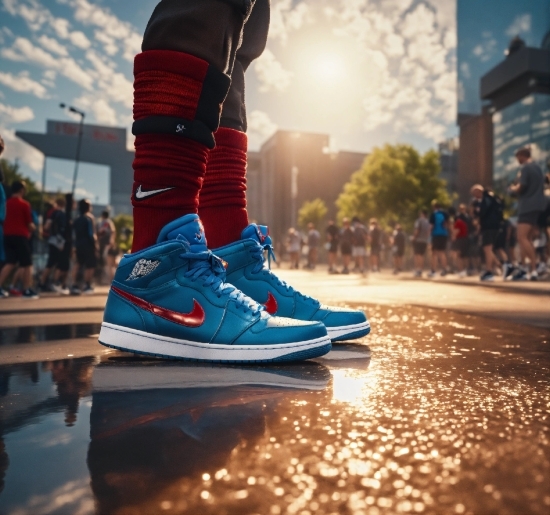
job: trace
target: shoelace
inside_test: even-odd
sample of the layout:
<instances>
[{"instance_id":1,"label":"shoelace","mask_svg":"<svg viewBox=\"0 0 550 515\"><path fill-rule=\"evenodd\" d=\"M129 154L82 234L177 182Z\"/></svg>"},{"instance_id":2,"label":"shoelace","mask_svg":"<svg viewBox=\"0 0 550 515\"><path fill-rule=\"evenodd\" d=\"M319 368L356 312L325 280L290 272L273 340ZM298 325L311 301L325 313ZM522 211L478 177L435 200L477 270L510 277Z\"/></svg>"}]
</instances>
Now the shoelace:
<instances>
[{"instance_id":1,"label":"shoelace","mask_svg":"<svg viewBox=\"0 0 550 515\"><path fill-rule=\"evenodd\" d=\"M270 275L275 280L277 284L285 288L287 292L294 292L307 301L319 304L316 300L294 289L294 288L271 272L271 258L276 263L276 259L273 247L271 244L263 244L257 243L256 245L249 248L249 252L256 261L256 265L251 272L255 274L263 271L265 273ZM267 256L268 268L265 268L265 263L266 261L265 254L267 250Z\"/></svg>"},{"instance_id":2,"label":"shoelace","mask_svg":"<svg viewBox=\"0 0 550 515\"><path fill-rule=\"evenodd\" d=\"M257 303L251 298L247 296L235 287L225 282L226 272L222 260L217 257L209 251L203 252L187 252L179 255L180 257L190 261L189 270L183 275L193 281L202 279L204 287L210 287L214 293L220 297L224 295L234 300L237 306L250 311L255 315L257 315L266 308Z\"/></svg>"}]
</instances>

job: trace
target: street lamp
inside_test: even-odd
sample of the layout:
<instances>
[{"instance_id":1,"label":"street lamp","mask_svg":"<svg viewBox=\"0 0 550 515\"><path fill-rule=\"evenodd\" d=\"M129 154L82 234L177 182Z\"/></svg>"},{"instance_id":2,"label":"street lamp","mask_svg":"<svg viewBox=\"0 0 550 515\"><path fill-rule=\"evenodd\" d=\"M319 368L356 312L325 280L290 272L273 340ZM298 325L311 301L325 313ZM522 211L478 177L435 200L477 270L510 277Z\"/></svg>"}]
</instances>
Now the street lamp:
<instances>
[{"instance_id":1,"label":"street lamp","mask_svg":"<svg viewBox=\"0 0 550 515\"><path fill-rule=\"evenodd\" d=\"M83 133L83 126L85 117L85 113L79 110L72 106L68 106L64 103L60 103L59 107L63 109L67 108L71 112L76 114L80 116L79 130L77 144L75 160L75 167L73 177L71 195L72 199L74 199L74 196L80 158L81 145Z\"/></svg>"}]
</instances>

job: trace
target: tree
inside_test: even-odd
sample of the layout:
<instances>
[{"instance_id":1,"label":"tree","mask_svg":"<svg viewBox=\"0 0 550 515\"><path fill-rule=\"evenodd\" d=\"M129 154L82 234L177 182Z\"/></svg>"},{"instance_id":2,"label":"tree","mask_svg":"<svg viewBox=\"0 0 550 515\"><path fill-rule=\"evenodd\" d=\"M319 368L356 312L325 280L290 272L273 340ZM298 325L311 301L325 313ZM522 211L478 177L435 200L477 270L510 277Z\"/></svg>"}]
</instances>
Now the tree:
<instances>
[{"instance_id":1,"label":"tree","mask_svg":"<svg viewBox=\"0 0 550 515\"><path fill-rule=\"evenodd\" d=\"M306 230L308 223L313 223L317 227L326 215L328 210L324 201L319 198L317 198L311 201L306 201L299 210L298 215L298 226Z\"/></svg>"},{"instance_id":2,"label":"tree","mask_svg":"<svg viewBox=\"0 0 550 515\"><path fill-rule=\"evenodd\" d=\"M432 201L436 200L443 206L449 206L452 200L447 191L445 181L439 178L440 166L438 153L432 150L420 155L411 145L386 145L382 148L376 148L365 160L360 170L352 175L336 202L339 209L338 218L357 216L365 221L372 217L378 218L383 225L390 225L395 222L402 224L406 230L410 230L420 209L429 209Z\"/></svg>"},{"instance_id":3,"label":"tree","mask_svg":"<svg viewBox=\"0 0 550 515\"><path fill-rule=\"evenodd\" d=\"M9 193L9 188L14 181L24 181L27 186L27 192L25 197L30 203L33 209L37 211L40 210L41 192L37 187L35 182L31 179L19 173L19 166L16 162L12 163L4 159L0 159L0 166L4 179L4 185Z\"/></svg>"},{"instance_id":4,"label":"tree","mask_svg":"<svg viewBox=\"0 0 550 515\"><path fill-rule=\"evenodd\" d=\"M131 251L132 244L133 240L133 232L134 228L132 215L125 214L121 214L114 217L113 221L116 229L116 243L118 247L122 252L126 253Z\"/></svg>"}]
</instances>

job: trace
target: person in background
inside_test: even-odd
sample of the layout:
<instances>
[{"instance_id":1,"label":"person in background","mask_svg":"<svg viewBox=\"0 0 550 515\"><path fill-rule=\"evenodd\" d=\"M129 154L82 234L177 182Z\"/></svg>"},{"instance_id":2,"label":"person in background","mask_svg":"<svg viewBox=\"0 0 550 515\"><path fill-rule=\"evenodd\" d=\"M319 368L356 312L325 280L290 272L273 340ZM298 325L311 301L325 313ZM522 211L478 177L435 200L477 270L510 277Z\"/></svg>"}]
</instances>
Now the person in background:
<instances>
[{"instance_id":1,"label":"person in background","mask_svg":"<svg viewBox=\"0 0 550 515\"><path fill-rule=\"evenodd\" d=\"M448 223L449 217L447 213L443 211L440 205L437 201L433 201L432 204L433 211L429 221L431 227L432 247L432 268L429 277L435 277L438 261L441 267L441 277L445 276L447 273L447 245L449 233L448 228Z\"/></svg>"},{"instance_id":2,"label":"person in background","mask_svg":"<svg viewBox=\"0 0 550 515\"><path fill-rule=\"evenodd\" d=\"M95 291L92 285L92 280L97 263L96 252L96 243L97 239L95 231L95 227L94 218L91 212L91 204L87 199L83 199L78 202L79 217L75 220L73 225L74 235L74 245L76 256L76 263L73 269L73 279L72 283L71 294L75 295L84 294L91 294ZM77 277L80 269L84 270L83 274L84 280L84 288L81 290L78 285Z\"/></svg>"},{"instance_id":3,"label":"person in background","mask_svg":"<svg viewBox=\"0 0 550 515\"><path fill-rule=\"evenodd\" d=\"M349 218L344 218L342 222L342 227L340 237L340 249L343 263L342 274L349 274L349 267L351 260L352 249L353 235Z\"/></svg>"},{"instance_id":4,"label":"person in background","mask_svg":"<svg viewBox=\"0 0 550 515\"><path fill-rule=\"evenodd\" d=\"M485 270L479 278L483 281L494 281L494 268L498 262L493 251L493 247L496 241L498 233L503 216L503 210L502 201L492 192L477 183L471 189L471 194L474 198L476 202L476 214L479 220L484 258Z\"/></svg>"},{"instance_id":5,"label":"person in background","mask_svg":"<svg viewBox=\"0 0 550 515\"><path fill-rule=\"evenodd\" d=\"M31 232L35 230L37 226L33 223L30 203L23 199L26 192L26 183L18 181L14 181L11 186L12 196L6 201L6 216L4 224L4 240L6 256L6 264L0 272L0 298L10 295L1 287L18 263L22 270L23 298L35 299L39 296L31 287L33 266L30 240Z\"/></svg>"},{"instance_id":6,"label":"person in background","mask_svg":"<svg viewBox=\"0 0 550 515\"><path fill-rule=\"evenodd\" d=\"M0 168L0 267L2 267L6 259L4 248L4 242L3 229L6 213L6 197L4 187L3 185L4 181L4 176L2 171ZM0 157L4 150L5 146L4 141L0 135Z\"/></svg>"},{"instance_id":7,"label":"person in background","mask_svg":"<svg viewBox=\"0 0 550 515\"><path fill-rule=\"evenodd\" d=\"M102 213L97 225L97 234L99 246L99 251L100 263L103 274L107 276L108 280L111 281L114 273L115 261L118 254L116 247L116 229L112 220L109 216L109 211L105 210Z\"/></svg>"},{"instance_id":8,"label":"person in background","mask_svg":"<svg viewBox=\"0 0 550 515\"><path fill-rule=\"evenodd\" d=\"M400 224L396 224L394 231L392 235L392 249L394 264L394 274L396 275L403 270L403 258L405 251L406 237L404 233Z\"/></svg>"},{"instance_id":9,"label":"person in background","mask_svg":"<svg viewBox=\"0 0 550 515\"><path fill-rule=\"evenodd\" d=\"M336 267L337 265L337 257L339 242L339 236L340 232L334 221L330 220L325 231L326 235L326 244L328 252L328 262L329 266L328 270L329 274L337 273Z\"/></svg>"},{"instance_id":10,"label":"person in background","mask_svg":"<svg viewBox=\"0 0 550 515\"><path fill-rule=\"evenodd\" d=\"M365 226L364 226L356 215L352 220L352 228L353 232L352 245L352 255L355 260L354 271L364 274L365 269L366 245L367 242L368 232Z\"/></svg>"},{"instance_id":11,"label":"person in background","mask_svg":"<svg viewBox=\"0 0 550 515\"><path fill-rule=\"evenodd\" d=\"M469 248L468 225L464 217L466 206L462 203L458 215L453 207L449 211L453 219L452 240L452 247L459 277L461 278L466 277L467 273L466 269L468 264Z\"/></svg>"},{"instance_id":12,"label":"person in background","mask_svg":"<svg viewBox=\"0 0 550 515\"><path fill-rule=\"evenodd\" d=\"M69 294L66 282L70 264L69 256L63 252L65 241L66 216L64 211L66 204L65 199L61 197L55 200L52 210L48 210L48 217L44 225L43 234L48 235L48 260L45 268L42 273L39 286L42 291L50 291L48 284L51 272L55 269L54 276L54 280L51 286L51 290L64 294Z\"/></svg>"},{"instance_id":13,"label":"person in background","mask_svg":"<svg viewBox=\"0 0 550 515\"><path fill-rule=\"evenodd\" d=\"M307 268L312 270L316 267L318 256L318 249L320 241L320 233L316 229L313 223L309 223L308 226L307 244L308 246L308 257Z\"/></svg>"},{"instance_id":14,"label":"person in background","mask_svg":"<svg viewBox=\"0 0 550 515\"><path fill-rule=\"evenodd\" d=\"M529 271L525 268L519 268L513 276L513 280L538 280L538 274L536 268L536 255L532 240L539 218L546 207L546 202L544 194L544 175L540 167L532 161L530 148L524 147L517 150L515 156L521 167L516 179L516 183L510 186L508 190L511 195L517 197L518 212L517 236L522 258L522 261L529 260Z\"/></svg>"},{"instance_id":15,"label":"person in background","mask_svg":"<svg viewBox=\"0 0 550 515\"><path fill-rule=\"evenodd\" d=\"M379 226L376 218L370 218L369 231L370 253L370 264L372 272L380 272L380 255L382 248L382 232Z\"/></svg>"},{"instance_id":16,"label":"person in background","mask_svg":"<svg viewBox=\"0 0 550 515\"><path fill-rule=\"evenodd\" d=\"M422 275L427 247L430 235L430 224L427 218L427 210L422 209L419 213L418 218L415 222L414 227L414 232L412 238L414 258L414 266L415 268L414 277L421 277Z\"/></svg>"},{"instance_id":17,"label":"person in background","mask_svg":"<svg viewBox=\"0 0 550 515\"><path fill-rule=\"evenodd\" d=\"M287 243L287 251L289 255L290 259L290 269L299 269L299 264L301 248L301 238L299 232L295 228L291 228L288 230Z\"/></svg>"},{"instance_id":18,"label":"person in background","mask_svg":"<svg viewBox=\"0 0 550 515\"><path fill-rule=\"evenodd\" d=\"M515 244L514 231L514 227L510 220L503 217L501 221L493 249L494 254L501 263L504 280L508 279L516 269L515 265L514 250Z\"/></svg>"}]
</instances>

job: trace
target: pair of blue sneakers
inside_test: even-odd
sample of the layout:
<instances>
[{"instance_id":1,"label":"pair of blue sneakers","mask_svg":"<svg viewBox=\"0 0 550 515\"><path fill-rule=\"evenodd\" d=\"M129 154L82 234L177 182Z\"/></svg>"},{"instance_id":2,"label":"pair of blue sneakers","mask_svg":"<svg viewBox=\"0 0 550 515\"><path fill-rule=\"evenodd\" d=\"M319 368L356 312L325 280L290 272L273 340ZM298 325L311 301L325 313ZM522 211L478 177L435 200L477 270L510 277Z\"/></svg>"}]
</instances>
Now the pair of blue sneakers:
<instances>
[{"instance_id":1,"label":"pair of blue sneakers","mask_svg":"<svg viewBox=\"0 0 550 515\"><path fill-rule=\"evenodd\" d=\"M197 215L190 214L171 222L162 229L155 245L134 254L125 255L118 266L108 297L99 339L103 345L125 351L170 358L234 363L296 361L321 356L330 351L332 341L346 340L368 335L370 326L362 311L328 307L309 297L301 294L275 276L266 265L265 252L270 262L273 251L267 227L252 224L243 230L241 240L218 249L213 253L208 250L203 227Z\"/></svg>"}]
</instances>

